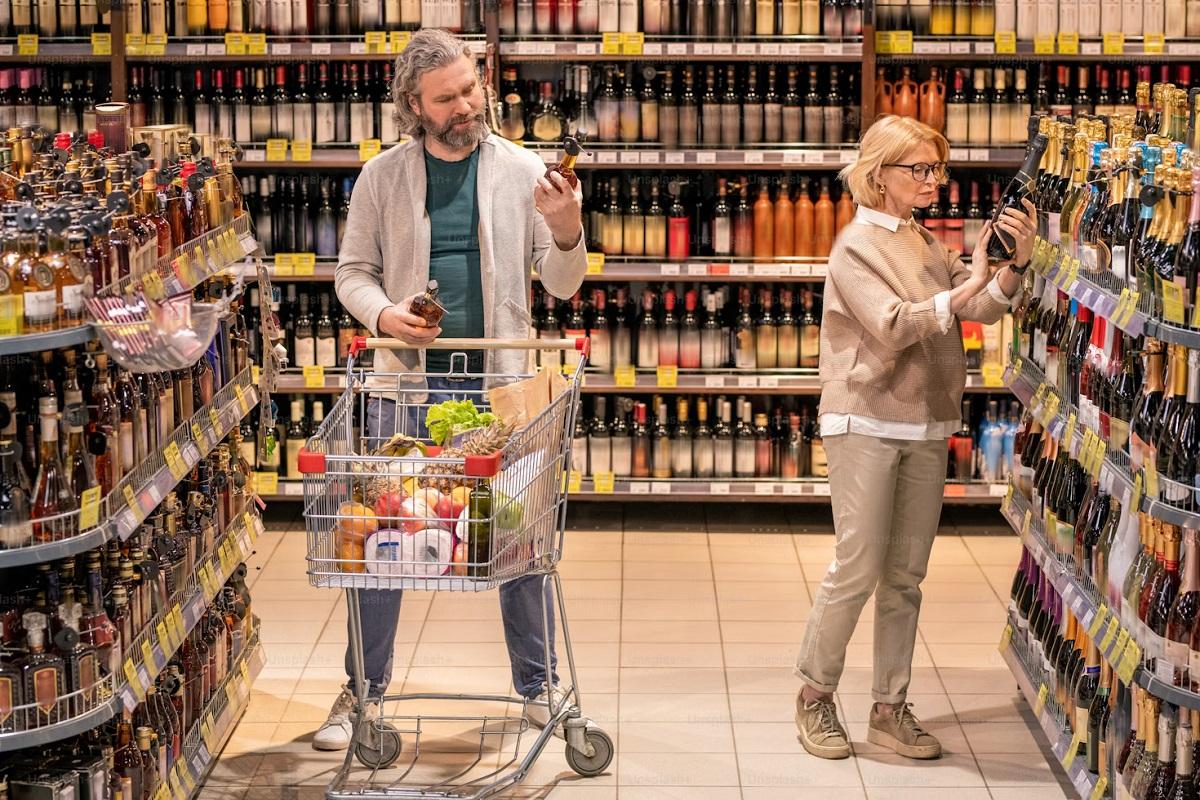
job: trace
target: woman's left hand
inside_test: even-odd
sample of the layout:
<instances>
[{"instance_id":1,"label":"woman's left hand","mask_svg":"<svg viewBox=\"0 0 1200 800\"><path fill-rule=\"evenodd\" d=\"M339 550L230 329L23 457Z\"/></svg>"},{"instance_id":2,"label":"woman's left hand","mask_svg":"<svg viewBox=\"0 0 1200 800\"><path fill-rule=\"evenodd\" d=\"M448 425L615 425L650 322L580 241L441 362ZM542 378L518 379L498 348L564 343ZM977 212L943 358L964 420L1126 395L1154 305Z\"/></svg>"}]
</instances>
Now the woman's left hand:
<instances>
[{"instance_id":1,"label":"woman's left hand","mask_svg":"<svg viewBox=\"0 0 1200 800\"><path fill-rule=\"evenodd\" d=\"M1030 200L1026 198L1022 200L1025 211L1014 208L1006 208L997 221L997 227L1012 236L1015 242L1015 253L1013 259L1009 263L1022 266L1028 263L1032 255L1034 240L1037 230L1037 213L1036 208Z\"/></svg>"}]
</instances>

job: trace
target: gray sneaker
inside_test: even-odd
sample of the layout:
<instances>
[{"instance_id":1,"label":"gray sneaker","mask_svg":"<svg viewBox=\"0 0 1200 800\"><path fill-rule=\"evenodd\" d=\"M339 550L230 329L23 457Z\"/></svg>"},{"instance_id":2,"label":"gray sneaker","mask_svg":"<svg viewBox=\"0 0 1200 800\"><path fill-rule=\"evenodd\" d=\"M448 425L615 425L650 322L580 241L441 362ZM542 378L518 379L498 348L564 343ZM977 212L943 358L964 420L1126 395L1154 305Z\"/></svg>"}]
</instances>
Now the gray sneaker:
<instances>
[{"instance_id":1,"label":"gray sneaker","mask_svg":"<svg viewBox=\"0 0 1200 800\"><path fill-rule=\"evenodd\" d=\"M851 751L847 734L838 719L835 704L830 700L804 701L799 694L796 701L796 713L795 718L801 743L810 754L825 759L841 759L849 757Z\"/></svg>"},{"instance_id":2,"label":"gray sneaker","mask_svg":"<svg viewBox=\"0 0 1200 800\"><path fill-rule=\"evenodd\" d=\"M879 746L888 748L903 756L915 759L934 759L942 756L942 749L939 741L931 734L924 730L912 712L910 703L904 703L895 706L892 713L878 713L873 706L870 716L867 741Z\"/></svg>"},{"instance_id":3,"label":"gray sneaker","mask_svg":"<svg viewBox=\"0 0 1200 800\"><path fill-rule=\"evenodd\" d=\"M353 737L353 729L352 716L356 699L348 688L344 688L334 703L326 720L314 735L312 745L315 750L335 751L347 749ZM365 717L369 720L379 717L379 704L377 700L368 700Z\"/></svg>"}]
</instances>

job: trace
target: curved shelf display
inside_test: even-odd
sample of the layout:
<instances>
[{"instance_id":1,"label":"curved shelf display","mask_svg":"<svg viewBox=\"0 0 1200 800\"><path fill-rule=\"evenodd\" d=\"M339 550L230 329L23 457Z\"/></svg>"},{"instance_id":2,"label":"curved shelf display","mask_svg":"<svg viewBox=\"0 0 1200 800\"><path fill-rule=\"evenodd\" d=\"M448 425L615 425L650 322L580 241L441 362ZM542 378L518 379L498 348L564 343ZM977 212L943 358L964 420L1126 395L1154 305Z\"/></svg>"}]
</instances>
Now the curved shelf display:
<instances>
[{"instance_id":1,"label":"curved shelf display","mask_svg":"<svg viewBox=\"0 0 1200 800\"><path fill-rule=\"evenodd\" d=\"M107 721L117 714L121 707L120 698L114 690L114 676L109 675L86 690L82 690L60 698L56 704L55 713L60 720L36 728L29 725L29 720L42 716L34 704L12 708L10 720L24 729L0 734L0 754L25 748L42 746L83 733ZM105 699L88 702L84 694L103 695ZM73 707L80 703L85 703L88 709L80 711Z\"/></svg>"},{"instance_id":2,"label":"curved shelf display","mask_svg":"<svg viewBox=\"0 0 1200 800\"><path fill-rule=\"evenodd\" d=\"M95 331L91 324L84 324L73 327L44 333L32 333L0 338L0 356L39 352L83 344L97 337Z\"/></svg>"}]
</instances>

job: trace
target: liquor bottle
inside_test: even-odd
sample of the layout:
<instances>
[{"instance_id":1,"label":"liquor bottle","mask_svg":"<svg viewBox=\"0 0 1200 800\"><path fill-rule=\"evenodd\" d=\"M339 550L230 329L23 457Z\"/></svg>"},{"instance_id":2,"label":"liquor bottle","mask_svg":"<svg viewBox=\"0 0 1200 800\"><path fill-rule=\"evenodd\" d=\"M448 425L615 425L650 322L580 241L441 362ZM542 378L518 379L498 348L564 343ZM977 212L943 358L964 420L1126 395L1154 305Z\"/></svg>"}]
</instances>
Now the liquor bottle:
<instances>
[{"instance_id":1,"label":"liquor bottle","mask_svg":"<svg viewBox=\"0 0 1200 800\"><path fill-rule=\"evenodd\" d=\"M1033 179L1037 172L1037 168L1047 144L1047 138L1039 133L1030 143L1029 151L1018 175L1012 179L1003 194L1000 202L993 211L992 219L993 225L1006 208L1023 209L1022 200L1027 197L1032 188ZM1006 231L995 227L995 232L989 241L988 256L1001 261L1011 259L1015 254L1015 241Z\"/></svg>"},{"instance_id":2,"label":"liquor bottle","mask_svg":"<svg viewBox=\"0 0 1200 800\"><path fill-rule=\"evenodd\" d=\"M1194 768L1194 751L1193 731L1191 723L1189 709L1180 709L1180 717L1177 729L1177 746L1176 771L1172 787L1166 796L1171 800L1195 800L1200 794L1195 783Z\"/></svg>"},{"instance_id":3,"label":"liquor bottle","mask_svg":"<svg viewBox=\"0 0 1200 800\"><path fill-rule=\"evenodd\" d=\"M15 665L22 675L23 695L26 703L33 708L25 714L24 725L26 729L48 726L58 722L61 714L60 701L65 694L65 672L62 658L47 651L47 632L48 622L45 614L31 611L22 615L22 622L26 635L26 655L16 660Z\"/></svg>"}]
</instances>

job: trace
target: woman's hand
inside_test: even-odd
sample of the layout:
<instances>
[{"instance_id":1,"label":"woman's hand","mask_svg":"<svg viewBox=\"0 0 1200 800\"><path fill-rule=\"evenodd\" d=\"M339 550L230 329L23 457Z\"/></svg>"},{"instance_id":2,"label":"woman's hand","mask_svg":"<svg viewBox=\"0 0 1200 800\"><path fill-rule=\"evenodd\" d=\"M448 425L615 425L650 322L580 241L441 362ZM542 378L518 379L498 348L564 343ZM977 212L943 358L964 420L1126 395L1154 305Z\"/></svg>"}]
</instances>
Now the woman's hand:
<instances>
[{"instance_id":1,"label":"woman's hand","mask_svg":"<svg viewBox=\"0 0 1200 800\"><path fill-rule=\"evenodd\" d=\"M425 320L410 311L413 300L424 293L405 298L397 304L386 309L380 314L377 325L382 333L401 339L409 344L420 345L428 344L441 335L442 329L436 326L432 327L426 325Z\"/></svg>"},{"instance_id":2,"label":"woman's hand","mask_svg":"<svg viewBox=\"0 0 1200 800\"><path fill-rule=\"evenodd\" d=\"M1025 211L1014 208L1005 208L997 222L997 227L1012 237L1015 243L1013 259L1009 263L1019 266L1027 264L1031 258L1037 229L1037 215L1036 206L1027 198L1023 198L1022 203Z\"/></svg>"},{"instance_id":3,"label":"woman's hand","mask_svg":"<svg viewBox=\"0 0 1200 800\"><path fill-rule=\"evenodd\" d=\"M976 284L975 291L982 290L991 279L994 273L992 264L989 260L987 252L988 246L994 233L992 224L989 220L982 226L980 235L973 250L969 269L971 276L970 280Z\"/></svg>"}]
</instances>

